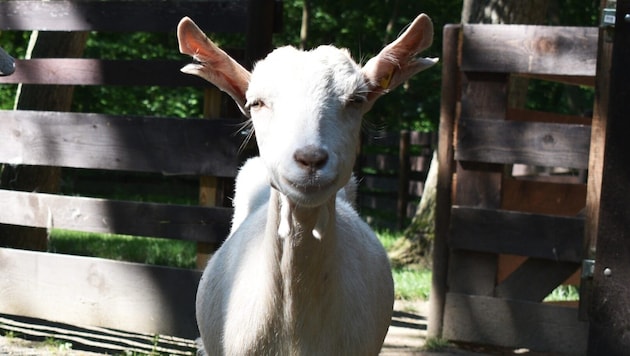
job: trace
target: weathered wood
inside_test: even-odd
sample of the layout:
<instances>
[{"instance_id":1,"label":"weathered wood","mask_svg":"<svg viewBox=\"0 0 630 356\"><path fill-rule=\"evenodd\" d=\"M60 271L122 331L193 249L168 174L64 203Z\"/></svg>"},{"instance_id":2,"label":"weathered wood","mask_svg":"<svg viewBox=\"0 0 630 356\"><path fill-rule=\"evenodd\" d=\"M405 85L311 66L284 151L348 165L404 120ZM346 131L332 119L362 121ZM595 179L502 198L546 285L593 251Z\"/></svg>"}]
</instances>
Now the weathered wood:
<instances>
[{"instance_id":1,"label":"weathered wood","mask_svg":"<svg viewBox=\"0 0 630 356\"><path fill-rule=\"evenodd\" d=\"M541 80L545 81L556 82L569 85L580 85L592 87L595 86L595 77L591 75L577 76L554 75L552 74L538 74L518 73L517 76L522 77Z\"/></svg>"},{"instance_id":2,"label":"weathered wood","mask_svg":"<svg viewBox=\"0 0 630 356\"><path fill-rule=\"evenodd\" d=\"M588 117L561 114L549 112L531 110L527 109L508 108L506 115L506 120L534 122L540 122L564 124L591 125L592 118Z\"/></svg>"},{"instance_id":3,"label":"weathered wood","mask_svg":"<svg viewBox=\"0 0 630 356\"><path fill-rule=\"evenodd\" d=\"M400 132L388 132L368 130L364 130L362 137L362 144L365 146L377 146L388 147L397 146L399 143ZM431 132L409 131L410 139L410 145L415 146L425 146L430 149L437 144L437 137L436 133Z\"/></svg>"},{"instance_id":4,"label":"weathered wood","mask_svg":"<svg viewBox=\"0 0 630 356\"><path fill-rule=\"evenodd\" d=\"M188 206L181 205L120 201L92 198L63 196L48 194L0 190L0 223L43 228L56 228L92 232L126 234L219 243L225 239L230 226L232 208Z\"/></svg>"},{"instance_id":5,"label":"weathered wood","mask_svg":"<svg viewBox=\"0 0 630 356\"><path fill-rule=\"evenodd\" d=\"M459 205L492 209L500 209L503 170L503 166L496 164L457 161L455 173L454 198L452 204ZM479 73L466 73L462 75L461 96L461 111L458 117L476 117L500 120L505 118L507 107L507 90L509 76L501 73L497 74ZM448 279L449 290L482 295L492 295L496 281L498 255L492 252L482 252L471 250L454 250L449 257L449 272ZM456 143L455 151L460 143ZM458 128L453 131L457 132Z\"/></svg>"},{"instance_id":6,"label":"weathered wood","mask_svg":"<svg viewBox=\"0 0 630 356\"><path fill-rule=\"evenodd\" d=\"M37 0L10 0L0 2L0 30L27 31L31 30L54 31L67 31L148 32L175 32L179 20L185 16L193 16L196 23L207 32L245 32L247 20L247 2L243 0L230 1L218 0L193 1L189 0L147 1L111 0L106 1L72 0L41 1Z\"/></svg>"},{"instance_id":7,"label":"weathered wood","mask_svg":"<svg viewBox=\"0 0 630 356\"><path fill-rule=\"evenodd\" d=\"M450 209L452 198L452 185L454 168L453 155L453 144L457 102L460 94L460 84L457 52L459 35L461 25L446 25L443 30L443 48L442 82L437 154L438 164L436 191L435 234L432 256L432 276L429 302L431 307L428 318L428 335L432 337L441 337L443 328L445 297L448 283L449 257L449 250L447 240L450 217Z\"/></svg>"},{"instance_id":8,"label":"weathered wood","mask_svg":"<svg viewBox=\"0 0 630 356\"><path fill-rule=\"evenodd\" d=\"M470 72L462 74L461 101L461 108L460 117L491 119L504 120L506 116L507 108L508 83L509 75L502 73L479 73Z\"/></svg>"},{"instance_id":9,"label":"weathered wood","mask_svg":"<svg viewBox=\"0 0 630 356\"><path fill-rule=\"evenodd\" d=\"M11 278L0 278L0 313L28 316L80 325L90 325L130 331L142 330L147 333L196 338L198 334L194 310L194 301L200 272L195 271L112 261L94 258L61 255L0 248L0 260L2 264L2 274Z\"/></svg>"},{"instance_id":10,"label":"weathered wood","mask_svg":"<svg viewBox=\"0 0 630 356\"><path fill-rule=\"evenodd\" d=\"M606 27L602 27L599 34L597 71L595 87L595 99L593 109L592 129L587 182L588 187L585 211L586 220L585 225L584 258L595 260L598 228L604 153L606 142L606 132L610 95L610 85L612 54L613 42L606 40L611 29ZM580 320L587 320L592 296L593 278L589 277L582 280L580 290ZM601 0L600 7L604 8L607 0Z\"/></svg>"},{"instance_id":11,"label":"weathered wood","mask_svg":"<svg viewBox=\"0 0 630 356\"><path fill-rule=\"evenodd\" d=\"M181 61L155 60L110 60L75 58L38 58L26 60L16 60L16 72L10 76L0 77L0 83L48 84L69 85L130 85L140 86L145 85L207 87L211 85L200 78L182 73L179 69L189 62Z\"/></svg>"},{"instance_id":12,"label":"weathered wood","mask_svg":"<svg viewBox=\"0 0 630 356\"><path fill-rule=\"evenodd\" d=\"M45 165L38 166L5 165L2 169L0 180L0 187L26 191L57 192L61 182L61 168ZM82 57L88 36L88 32L39 32L35 31L30 33L28 46L25 58L51 57ZM71 107L74 90L73 86L47 86L19 84L16 93L15 110L36 110L69 111ZM0 230L0 245L8 247L15 247L45 251L48 244L47 232L42 229L25 228L20 226L1 225Z\"/></svg>"},{"instance_id":13,"label":"weathered wood","mask_svg":"<svg viewBox=\"0 0 630 356\"><path fill-rule=\"evenodd\" d=\"M459 122L457 133L457 145L455 153L455 160L509 164L520 163L525 164L552 167L577 168L587 168L590 142L590 126L531 122L490 120L461 118Z\"/></svg>"},{"instance_id":14,"label":"weathered wood","mask_svg":"<svg viewBox=\"0 0 630 356\"><path fill-rule=\"evenodd\" d=\"M398 230L403 230L407 220L407 206L410 198L409 189L407 182L409 181L411 168L409 160L410 140L410 136L409 131L405 130L400 132L399 153L398 157L399 165L398 175L397 218L397 226Z\"/></svg>"},{"instance_id":15,"label":"weathered wood","mask_svg":"<svg viewBox=\"0 0 630 356\"><path fill-rule=\"evenodd\" d=\"M585 354L588 335L588 324L577 320L577 308L572 308L498 298L447 293L444 326L444 337L451 340L501 346L512 348L525 348L535 351L540 351L563 354L578 355Z\"/></svg>"},{"instance_id":16,"label":"weathered wood","mask_svg":"<svg viewBox=\"0 0 630 356\"><path fill-rule=\"evenodd\" d=\"M587 191L586 184L575 184L555 183L522 179L515 179L506 177L503 181L502 203L501 205L502 209L542 214L557 215L572 217L579 216L584 208Z\"/></svg>"},{"instance_id":17,"label":"weathered wood","mask_svg":"<svg viewBox=\"0 0 630 356\"><path fill-rule=\"evenodd\" d=\"M558 261L552 261L544 259L533 258L529 258L523 263L502 282L495 288L495 297L518 300L537 302L541 302L557 287L565 281L581 267L581 263Z\"/></svg>"},{"instance_id":18,"label":"weathered wood","mask_svg":"<svg viewBox=\"0 0 630 356\"><path fill-rule=\"evenodd\" d=\"M213 176L201 176L199 187L199 204L202 206L217 206L218 195L220 191L219 187L220 183L218 178ZM213 120L217 119L221 116L222 100L224 95L217 87L204 89L204 118ZM218 248L220 244L208 243L198 243L196 250L196 265L198 269L203 270L206 266L210 257Z\"/></svg>"},{"instance_id":19,"label":"weathered wood","mask_svg":"<svg viewBox=\"0 0 630 356\"><path fill-rule=\"evenodd\" d=\"M552 260L580 262L583 236L584 219L577 217L565 217L498 210L454 206L451 212L451 227L449 243L454 248L497 253L512 254L535 257Z\"/></svg>"},{"instance_id":20,"label":"weathered wood","mask_svg":"<svg viewBox=\"0 0 630 356\"><path fill-rule=\"evenodd\" d=\"M450 106L444 111L452 112L453 122L450 132L440 137L440 141L455 142L453 155L455 162L442 179L450 184L454 179L452 200L443 216L451 216L443 227L442 235L451 250L446 261L449 273L442 283L444 293L448 287L444 311L442 337L452 340L554 352L584 353L587 325L577 323L577 309L569 309L512 299L540 300L578 268L581 257L584 218L574 216L582 209L585 193L583 184L570 185L545 182L517 181L507 175L512 163L586 169L590 137L589 119L508 108L509 80L513 75L576 84L591 84L594 73L595 57L592 46L597 30L521 26L463 25L460 37L454 36L454 44L443 52L445 59L457 53L461 68L453 64L448 83L442 83L457 93L457 75L461 75L461 101L457 102L457 94L447 96ZM526 262L511 270L512 274L497 281L498 260L501 253L528 256ZM544 188L530 200L530 193L540 187ZM436 244L440 238L438 222ZM540 211L554 214L544 216Z\"/></svg>"},{"instance_id":21,"label":"weathered wood","mask_svg":"<svg viewBox=\"0 0 630 356\"><path fill-rule=\"evenodd\" d=\"M617 4L610 75L608 115L606 122L598 224L592 299L589 311L590 329L588 351L590 355L619 355L626 354L630 348L630 316L628 287L630 283L630 269L628 263L630 259L630 188L630 164L627 156L630 151L630 141L626 135L630 130L630 88L628 84L630 80L630 24L625 18L630 12L630 0L619 0Z\"/></svg>"},{"instance_id":22,"label":"weathered wood","mask_svg":"<svg viewBox=\"0 0 630 356\"><path fill-rule=\"evenodd\" d=\"M547 74L573 76L594 76L597 56L597 40L598 32L596 27L560 27L517 25L468 25L463 27L462 56L462 71L489 72Z\"/></svg>"},{"instance_id":23,"label":"weathered wood","mask_svg":"<svg viewBox=\"0 0 630 356\"><path fill-rule=\"evenodd\" d=\"M234 177L238 168L238 152L242 138L238 134L239 122L232 120L222 120L210 121L198 119L180 119L145 117L125 117L97 114L27 111L0 111L2 122L0 126L0 162L14 164L49 165L66 167L155 172L166 174L203 174Z\"/></svg>"}]
</instances>

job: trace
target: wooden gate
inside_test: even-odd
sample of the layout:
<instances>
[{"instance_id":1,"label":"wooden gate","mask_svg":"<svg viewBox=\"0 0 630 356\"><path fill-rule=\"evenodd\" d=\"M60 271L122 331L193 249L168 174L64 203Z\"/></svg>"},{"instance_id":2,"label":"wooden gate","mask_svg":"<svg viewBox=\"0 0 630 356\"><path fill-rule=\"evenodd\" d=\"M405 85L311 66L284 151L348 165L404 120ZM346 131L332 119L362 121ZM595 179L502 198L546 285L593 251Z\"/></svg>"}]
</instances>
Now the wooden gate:
<instances>
[{"instance_id":1,"label":"wooden gate","mask_svg":"<svg viewBox=\"0 0 630 356\"><path fill-rule=\"evenodd\" d=\"M439 335L451 340L574 354L584 353L589 324L578 320L578 308L542 302L549 293L579 271L583 259L584 217L581 212L586 203L586 185L581 174L541 177L519 177L514 174L513 165L560 167L570 172L579 172L588 168L591 133L590 118L535 111L512 107L508 104L514 79L519 77L578 85L594 86L597 52L598 28L487 25L446 26L444 33L442 106L440 127L438 202L431 315L429 320L430 334Z\"/></svg>"}]
</instances>

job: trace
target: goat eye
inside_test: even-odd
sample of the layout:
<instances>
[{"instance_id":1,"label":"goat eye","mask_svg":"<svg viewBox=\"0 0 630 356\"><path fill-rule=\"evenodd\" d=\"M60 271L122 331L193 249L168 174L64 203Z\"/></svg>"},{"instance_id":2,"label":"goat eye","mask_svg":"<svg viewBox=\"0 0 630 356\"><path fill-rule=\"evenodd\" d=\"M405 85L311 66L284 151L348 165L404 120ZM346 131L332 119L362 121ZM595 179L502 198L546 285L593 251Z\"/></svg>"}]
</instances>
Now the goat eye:
<instances>
[{"instance_id":1,"label":"goat eye","mask_svg":"<svg viewBox=\"0 0 630 356\"><path fill-rule=\"evenodd\" d=\"M261 99L256 99L246 103L245 108L248 111L252 109L259 109L266 105L265 104Z\"/></svg>"},{"instance_id":2,"label":"goat eye","mask_svg":"<svg viewBox=\"0 0 630 356\"><path fill-rule=\"evenodd\" d=\"M367 97L365 95L361 94L354 94L349 97L348 96L347 102L346 100L347 105L358 105L363 104L367 101Z\"/></svg>"}]
</instances>

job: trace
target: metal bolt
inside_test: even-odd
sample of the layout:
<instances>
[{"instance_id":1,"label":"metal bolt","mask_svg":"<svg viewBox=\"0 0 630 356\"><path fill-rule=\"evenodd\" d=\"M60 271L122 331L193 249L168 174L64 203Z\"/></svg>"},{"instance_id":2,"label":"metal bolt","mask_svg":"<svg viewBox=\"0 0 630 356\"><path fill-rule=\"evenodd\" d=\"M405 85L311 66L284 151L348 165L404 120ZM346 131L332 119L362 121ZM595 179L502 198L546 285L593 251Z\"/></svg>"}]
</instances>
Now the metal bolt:
<instances>
[{"instance_id":1,"label":"metal bolt","mask_svg":"<svg viewBox=\"0 0 630 356\"><path fill-rule=\"evenodd\" d=\"M603 271L604 276L609 277L612 275L612 270L609 268L605 268Z\"/></svg>"}]
</instances>

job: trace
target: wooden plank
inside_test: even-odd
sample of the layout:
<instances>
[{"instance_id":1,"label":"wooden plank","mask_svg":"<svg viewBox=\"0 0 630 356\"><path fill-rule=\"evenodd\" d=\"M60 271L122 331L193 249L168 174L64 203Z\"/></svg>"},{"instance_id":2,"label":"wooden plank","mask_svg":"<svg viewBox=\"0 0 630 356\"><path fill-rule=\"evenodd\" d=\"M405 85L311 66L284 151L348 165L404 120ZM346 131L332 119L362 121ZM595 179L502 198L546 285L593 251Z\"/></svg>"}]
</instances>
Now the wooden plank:
<instances>
[{"instance_id":1,"label":"wooden plank","mask_svg":"<svg viewBox=\"0 0 630 356\"><path fill-rule=\"evenodd\" d=\"M552 260L581 262L581 257L584 223L584 219L577 217L566 217L526 213L510 211L454 206L451 212L451 227L449 243L454 248L505 254L512 254L535 257Z\"/></svg>"},{"instance_id":2,"label":"wooden plank","mask_svg":"<svg viewBox=\"0 0 630 356\"><path fill-rule=\"evenodd\" d=\"M393 148L398 147L400 132L391 132L366 130L363 134L362 143L363 146L384 146ZM437 138L435 132L428 132L410 131L410 144L413 146L426 146L429 148L434 145Z\"/></svg>"},{"instance_id":3,"label":"wooden plank","mask_svg":"<svg viewBox=\"0 0 630 356\"><path fill-rule=\"evenodd\" d=\"M154 334L162 334L190 338L198 337L194 308L196 290L201 273L196 271L112 261L95 258L71 256L0 248L0 270L3 276L0 280L0 313L20 315L79 325L98 326L121 330Z\"/></svg>"},{"instance_id":4,"label":"wooden plank","mask_svg":"<svg viewBox=\"0 0 630 356\"><path fill-rule=\"evenodd\" d=\"M0 190L0 223L45 228L56 228L81 231L137 235L219 243L225 239L229 230L232 212L231 208L190 206L120 201L93 198L62 196L47 194Z\"/></svg>"},{"instance_id":5,"label":"wooden plank","mask_svg":"<svg viewBox=\"0 0 630 356\"><path fill-rule=\"evenodd\" d=\"M536 122L541 122L563 124L591 125L592 118L588 117L561 114L549 112L515 108L508 108L506 115L506 120Z\"/></svg>"},{"instance_id":6,"label":"wooden plank","mask_svg":"<svg viewBox=\"0 0 630 356\"><path fill-rule=\"evenodd\" d=\"M23 83L28 84L35 84L84 85L118 85L139 86L143 85L207 87L211 85L206 81L194 76L184 74L179 70L188 62L184 61L154 60L109 60L74 58L39 58L26 60L16 60L16 72L10 76L0 77L0 83L13 84Z\"/></svg>"},{"instance_id":7,"label":"wooden plank","mask_svg":"<svg viewBox=\"0 0 630 356\"><path fill-rule=\"evenodd\" d=\"M599 212L592 298L589 310L590 329L588 350L590 355L619 355L626 354L630 348L630 308L630 295L627 290L630 283L630 213L630 185L630 167L628 157L630 150L630 141L626 135L630 130L630 89L628 85L630 81L630 24L626 19L630 11L630 0L619 0L617 4L610 75L608 116L606 122Z\"/></svg>"},{"instance_id":8,"label":"wooden plank","mask_svg":"<svg viewBox=\"0 0 630 356\"><path fill-rule=\"evenodd\" d=\"M468 25L463 27L462 56L462 71L517 73L547 74L571 76L594 76L597 56L597 45L598 29L594 27L575 27L515 25Z\"/></svg>"},{"instance_id":9,"label":"wooden plank","mask_svg":"<svg viewBox=\"0 0 630 356\"><path fill-rule=\"evenodd\" d=\"M592 87L595 86L595 77L591 76L570 76L547 74L535 74L521 73L515 75L522 77L553 82L556 82L569 85L579 85L588 86Z\"/></svg>"},{"instance_id":10,"label":"wooden plank","mask_svg":"<svg viewBox=\"0 0 630 356\"><path fill-rule=\"evenodd\" d=\"M457 145L455 153L455 160L509 164L518 163L551 167L580 168L587 168L590 140L590 126L531 122L507 121L462 118L459 122L457 134Z\"/></svg>"},{"instance_id":11,"label":"wooden plank","mask_svg":"<svg viewBox=\"0 0 630 356\"><path fill-rule=\"evenodd\" d=\"M587 189L586 184L568 184L506 178L503 181L504 188L503 191L501 208L507 210L512 210L524 212L574 217L580 215L585 206Z\"/></svg>"},{"instance_id":12,"label":"wooden plank","mask_svg":"<svg viewBox=\"0 0 630 356\"><path fill-rule=\"evenodd\" d=\"M2 122L0 129L0 162L14 164L45 165L82 168L152 172L167 174L201 174L234 177L238 169L238 152L242 138L238 134L239 122L231 120L172 119L168 118L116 116L97 114L21 111L0 111Z\"/></svg>"},{"instance_id":13,"label":"wooden plank","mask_svg":"<svg viewBox=\"0 0 630 356\"><path fill-rule=\"evenodd\" d=\"M536 302L541 302L557 287L565 281L582 266L578 263L573 262L553 261L544 259L530 258L523 263L500 284L495 289L495 297Z\"/></svg>"},{"instance_id":14,"label":"wooden plank","mask_svg":"<svg viewBox=\"0 0 630 356\"><path fill-rule=\"evenodd\" d=\"M502 73L480 73L468 72L462 74L461 101L461 108L460 117L491 119L504 120L506 116L508 99L507 95L509 75Z\"/></svg>"},{"instance_id":15,"label":"wooden plank","mask_svg":"<svg viewBox=\"0 0 630 356\"><path fill-rule=\"evenodd\" d=\"M191 1L187 0L152 1L154 2L119 0L98 1L82 0L61 0L51 1L29 0L0 1L0 30L28 31L32 30L53 31L87 31L132 32L140 31L153 32L175 32L179 20L185 16L193 16L197 24L206 32L245 32L247 19L247 4L245 0L228 1L218 0Z\"/></svg>"},{"instance_id":16,"label":"wooden plank","mask_svg":"<svg viewBox=\"0 0 630 356\"><path fill-rule=\"evenodd\" d=\"M501 197L503 166L496 164L457 161L455 168L455 183L453 204L494 209L500 208ZM507 91L509 75L504 74L466 73L462 75L461 94L461 111L458 117L480 117L499 120L504 120L507 108ZM449 290L466 293L482 295L491 295L494 290L498 266L497 261L498 257L495 253L466 250L454 250L450 245L452 251L449 257L449 269L448 282ZM459 119L458 125L453 132L459 131ZM451 215L451 226L453 224Z\"/></svg>"},{"instance_id":17,"label":"wooden plank","mask_svg":"<svg viewBox=\"0 0 630 356\"><path fill-rule=\"evenodd\" d=\"M444 337L449 340L492 345L514 348L525 348L535 351L549 352L555 354L584 355L586 351L586 342L588 335L588 323L577 321L577 308L554 306L545 304L479 296L471 296L453 293L447 293L444 326Z\"/></svg>"},{"instance_id":18,"label":"wooden plank","mask_svg":"<svg viewBox=\"0 0 630 356\"><path fill-rule=\"evenodd\" d=\"M221 188L220 190L221 183L217 177L209 176L201 176L199 187L199 203L203 206L218 206L217 202L220 198ZM221 116L222 100L223 94L217 87L204 89L204 118L213 120L217 119ZM197 243L196 263L197 269L201 270L205 269L208 261L214 252L218 249L219 245L211 243Z\"/></svg>"}]
</instances>

